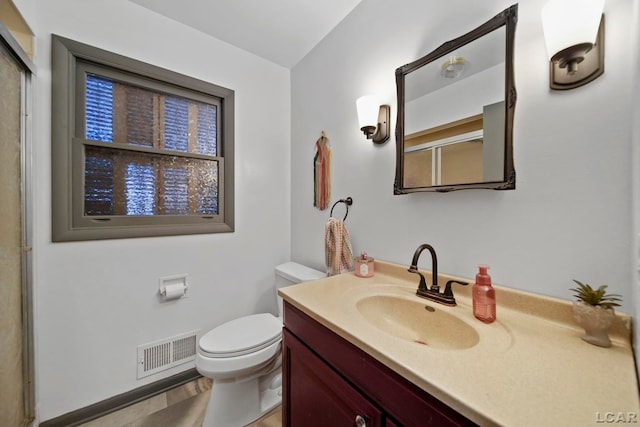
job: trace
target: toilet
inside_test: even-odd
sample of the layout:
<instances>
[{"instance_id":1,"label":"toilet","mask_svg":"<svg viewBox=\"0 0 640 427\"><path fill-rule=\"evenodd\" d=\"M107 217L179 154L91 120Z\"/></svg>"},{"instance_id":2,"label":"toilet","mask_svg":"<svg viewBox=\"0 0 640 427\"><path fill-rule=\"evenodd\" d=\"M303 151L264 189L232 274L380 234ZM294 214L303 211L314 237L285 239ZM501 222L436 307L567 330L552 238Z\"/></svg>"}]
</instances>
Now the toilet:
<instances>
[{"instance_id":1,"label":"toilet","mask_svg":"<svg viewBox=\"0 0 640 427\"><path fill-rule=\"evenodd\" d=\"M278 317L268 313L253 314L229 321L209 331L200 338L196 358L196 367L200 374L214 380L202 427L242 427L254 421L281 403L281 381L282 299L278 296ZM275 267L275 290L290 285L325 278L327 274L293 262L288 262Z\"/></svg>"}]
</instances>

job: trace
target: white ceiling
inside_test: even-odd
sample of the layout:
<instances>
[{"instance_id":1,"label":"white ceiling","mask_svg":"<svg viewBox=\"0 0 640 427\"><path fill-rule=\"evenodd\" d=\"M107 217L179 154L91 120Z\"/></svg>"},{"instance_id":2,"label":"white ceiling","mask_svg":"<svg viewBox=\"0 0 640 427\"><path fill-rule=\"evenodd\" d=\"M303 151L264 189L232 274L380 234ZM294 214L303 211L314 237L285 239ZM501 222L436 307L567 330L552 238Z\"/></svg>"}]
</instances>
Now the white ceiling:
<instances>
[{"instance_id":1,"label":"white ceiling","mask_svg":"<svg viewBox=\"0 0 640 427\"><path fill-rule=\"evenodd\" d=\"M196 29L237 47L250 52L287 68L291 68L296 64L354 8L359 4L361 0L179 0L129 0L146 8Z\"/></svg>"}]
</instances>

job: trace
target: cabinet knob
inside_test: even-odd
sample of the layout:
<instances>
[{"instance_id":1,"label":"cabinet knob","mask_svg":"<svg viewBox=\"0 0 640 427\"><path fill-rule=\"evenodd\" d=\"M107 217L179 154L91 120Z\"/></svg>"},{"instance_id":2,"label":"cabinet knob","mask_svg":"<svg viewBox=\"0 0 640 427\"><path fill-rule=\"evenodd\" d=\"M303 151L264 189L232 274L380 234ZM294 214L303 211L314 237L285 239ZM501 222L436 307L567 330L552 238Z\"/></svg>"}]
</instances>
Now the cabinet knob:
<instances>
[{"instance_id":1,"label":"cabinet knob","mask_svg":"<svg viewBox=\"0 0 640 427\"><path fill-rule=\"evenodd\" d=\"M363 417L359 415L357 415L355 419L355 423L357 427L366 427L366 418Z\"/></svg>"}]
</instances>

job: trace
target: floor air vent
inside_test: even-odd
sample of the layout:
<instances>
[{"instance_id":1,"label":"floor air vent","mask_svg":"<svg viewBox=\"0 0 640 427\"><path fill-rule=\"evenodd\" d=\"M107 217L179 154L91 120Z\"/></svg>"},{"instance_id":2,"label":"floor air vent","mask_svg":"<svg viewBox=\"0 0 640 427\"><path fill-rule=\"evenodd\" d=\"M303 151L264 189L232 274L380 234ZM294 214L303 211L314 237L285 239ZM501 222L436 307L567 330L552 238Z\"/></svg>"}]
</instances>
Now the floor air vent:
<instances>
[{"instance_id":1,"label":"floor air vent","mask_svg":"<svg viewBox=\"0 0 640 427\"><path fill-rule=\"evenodd\" d=\"M195 359L197 347L197 339L198 331L195 331L172 337L159 341L142 345L137 347L137 378L139 379L190 361Z\"/></svg>"}]
</instances>

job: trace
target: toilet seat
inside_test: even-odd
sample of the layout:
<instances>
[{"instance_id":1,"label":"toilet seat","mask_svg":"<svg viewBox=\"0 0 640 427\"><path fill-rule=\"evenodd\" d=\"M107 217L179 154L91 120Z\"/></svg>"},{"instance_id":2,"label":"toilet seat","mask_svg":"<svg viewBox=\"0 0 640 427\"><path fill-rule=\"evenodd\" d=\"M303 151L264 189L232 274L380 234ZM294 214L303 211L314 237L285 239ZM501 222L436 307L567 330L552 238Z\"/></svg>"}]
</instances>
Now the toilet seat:
<instances>
[{"instance_id":1,"label":"toilet seat","mask_svg":"<svg viewBox=\"0 0 640 427\"><path fill-rule=\"evenodd\" d=\"M231 358L254 353L281 341L282 327L281 320L268 313L261 313L246 316L227 322L213 329L204 335L199 341L199 348L201 355L211 358Z\"/></svg>"}]
</instances>

